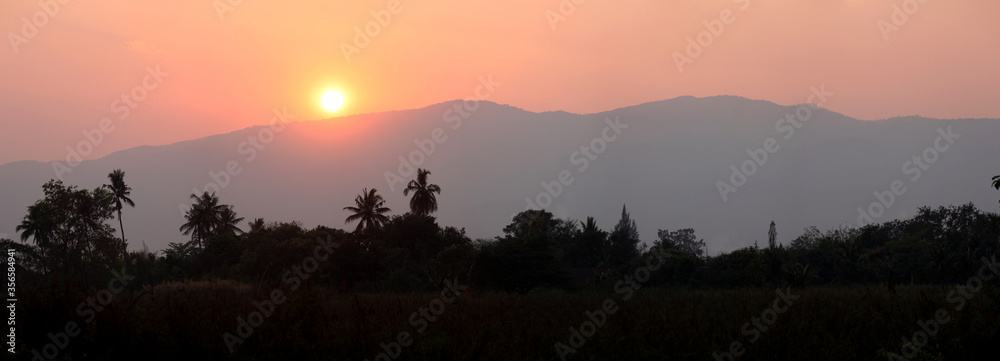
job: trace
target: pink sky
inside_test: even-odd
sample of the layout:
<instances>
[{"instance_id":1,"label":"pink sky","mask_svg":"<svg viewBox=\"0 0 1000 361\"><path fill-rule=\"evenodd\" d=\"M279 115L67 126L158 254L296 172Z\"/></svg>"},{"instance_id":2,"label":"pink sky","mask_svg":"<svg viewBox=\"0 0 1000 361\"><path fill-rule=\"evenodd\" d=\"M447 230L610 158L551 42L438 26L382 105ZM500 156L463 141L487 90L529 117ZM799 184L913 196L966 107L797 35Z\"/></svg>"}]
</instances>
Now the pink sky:
<instances>
[{"instance_id":1,"label":"pink sky","mask_svg":"<svg viewBox=\"0 0 1000 361\"><path fill-rule=\"evenodd\" d=\"M7 130L0 133L0 164L20 160L64 160L67 147L85 139L81 131L98 128L101 118L112 118L115 126L87 159L136 146L166 144L266 123L273 108L286 108L304 121L352 114L412 108L473 95L479 77L490 75L503 84L489 99L533 111L562 110L584 114L680 96L736 95L784 104L804 103L811 86L823 84L836 94L825 107L861 119L880 119L903 114L945 118L1000 117L1000 54L1000 2L995 0L925 1L886 39L877 24L880 19L892 23L893 5L918 4L917 0L712 0L584 1L553 28L547 13L575 0L510 0L506 1L402 0L378 35L348 61L340 44L354 42L355 29L373 21L372 11L385 11L390 1L282 1L246 0L220 16L212 0L136 1L123 0L43 1L55 15L43 15L39 0L6 0L0 3L0 25L5 41L0 46L0 117ZM679 71L672 54L685 52L689 37L695 38L727 8L733 17L692 62ZM156 84L123 120L113 102L143 83L148 69L158 67L169 75ZM346 94L346 106L335 113L320 108L319 95L334 87ZM27 37L23 18L48 21ZM10 40L20 35L28 42Z\"/></svg>"}]
</instances>

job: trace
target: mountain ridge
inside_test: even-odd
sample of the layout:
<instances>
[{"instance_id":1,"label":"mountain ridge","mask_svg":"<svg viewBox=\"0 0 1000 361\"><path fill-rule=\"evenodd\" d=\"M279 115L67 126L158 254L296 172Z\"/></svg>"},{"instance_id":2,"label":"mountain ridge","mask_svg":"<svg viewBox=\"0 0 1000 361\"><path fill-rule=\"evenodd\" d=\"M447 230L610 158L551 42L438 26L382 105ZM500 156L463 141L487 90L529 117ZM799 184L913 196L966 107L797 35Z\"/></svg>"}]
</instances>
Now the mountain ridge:
<instances>
[{"instance_id":1,"label":"mountain ridge","mask_svg":"<svg viewBox=\"0 0 1000 361\"><path fill-rule=\"evenodd\" d=\"M478 103L510 107L525 112L536 114L548 114L586 116L600 115L649 105L687 99L699 100L716 99L735 99L744 101L764 103L785 108L794 108L809 103L802 103L787 105L783 105L763 99L752 99L737 95L717 95L700 97L687 95L671 98L645 102L593 113L575 113L562 110L550 110L537 112L528 110L509 104L503 104L488 100L479 100ZM297 121L292 123L328 122L340 119L412 111L417 111L463 103L465 100L455 99L428 105L424 107L352 114L329 118ZM895 116L883 119L859 119L825 108L819 108L823 111L834 113L839 116L852 120L866 122L921 120L1000 120L1000 118L933 118L916 115ZM258 124L225 132L192 139L187 139L165 144L155 145L140 145L115 151L99 158L93 158L85 160L95 160L111 156L119 152L146 147L162 147L240 132L250 129L269 126L264 124ZM0 164L2 166L19 162L51 163L65 160L59 159L50 161L21 160Z\"/></svg>"},{"instance_id":2,"label":"mountain ridge","mask_svg":"<svg viewBox=\"0 0 1000 361\"><path fill-rule=\"evenodd\" d=\"M808 226L827 228L857 220L857 208L867 206L895 178L907 181L908 193L898 197L879 221L912 215L918 207L975 202L982 209L993 210L995 200L987 181L1000 163L988 156L999 149L988 135L1000 133L1000 123L981 119L942 120L914 117L912 121L864 121L821 108L791 136L776 129L776 122L797 107L733 96L679 97L597 113L535 112L484 100L461 124L446 121L447 111L464 102L458 99L421 108L290 123L251 157L245 142L268 128L264 124L165 145L135 147L83 162L65 177L67 183L91 189L104 183L111 169L124 169L138 207L124 210L125 227L134 247L145 241L155 250L185 239L176 229L183 222L180 211L191 193L219 188L220 198L249 220L260 216L269 221L302 221L306 226L326 225L345 229L343 209L363 187L380 189L395 214L405 213L408 203L398 184L392 189L385 174L399 171L403 159L429 145L433 130L441 129L446 140L434 144L418 167L432 170L431 182L441 185L439 223L467 228L473 237L496 237L512 215L548 191L554 200L546 209L561 217L580 219L594 215L603 229L612 228L624 202L637 221L644 242L653 243L657 229L695 228L714 254L762 240L771 218L779 224L780 240L787 243ZM28 205L41 197L41 184L55 176L50 163L20 160L0 167L0 233L13 234ZM918 181L910 184L903 163L934 144L939 128L951 126L961 136ZM733 167L740 167L772 137L779 146L735 192L721 198L717 182L730 182ZM561 171L568 171L575 180L552 193L544 186L558 180ZM580 148L604 143L604 150L584 164ZM604 129L616 118L624 126L614 139ZM240 174L220 175L230 161L239 163Z\"/></svg>"}]
</instances>

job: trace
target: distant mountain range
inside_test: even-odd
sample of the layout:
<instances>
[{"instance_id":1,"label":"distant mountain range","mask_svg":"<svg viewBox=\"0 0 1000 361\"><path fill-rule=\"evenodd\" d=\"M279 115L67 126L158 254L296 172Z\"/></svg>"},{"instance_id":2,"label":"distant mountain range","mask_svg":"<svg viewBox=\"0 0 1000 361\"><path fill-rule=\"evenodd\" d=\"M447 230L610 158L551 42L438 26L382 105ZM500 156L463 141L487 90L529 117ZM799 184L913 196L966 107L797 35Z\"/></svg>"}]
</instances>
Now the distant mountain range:
<instances>
[{"instance_id":1,"label":"distant mountain range","mask_svg":"<svg viewBox=\"0 0 1000 361\"><path fill-rule=\"evenodd\" d=\"M111 170L123 168L137 207L124 210L124 225L132 248L164 249L168 243L187 240L178 230L191 193L219 189L220 198L248 220L261 217L268 221L300 221L309 228L319 224L347 229L344 210L365 187L376 187L396 214L408 211L408 199L401 194L413 166L431 170L430 182L440 185L438 224L465 227L472 238L496 237L514 214L532 203L563 217L582 219L594 215L603 229L610 229L619 219L624 204L637 224L644 242L652 243L658 229L694 228L713 254L766 241L769 222L776 221L779 241L787 244L810 225L825 229L872 220L879 222L912 216L920 206L939 206L972 202L983 210L996 211L1000 194L990 187L990 177L1000 173L1000 119L936 119L905 117L863 122L831 111L803 105L788 106L731 96L701 98L683 97L590 114L559 112L535 113L486 101L474 106L457 100L418 109L349 116L319 121L297 122L271 128L259 126L171 145L137 147L81 163L62 177L66 183L91 188L102 185ZM0 165L0 232L16 238L15 230L30 204L42 197L41 185L56 176L52 163L25 161Z\"/></svg>"}]
</instances>

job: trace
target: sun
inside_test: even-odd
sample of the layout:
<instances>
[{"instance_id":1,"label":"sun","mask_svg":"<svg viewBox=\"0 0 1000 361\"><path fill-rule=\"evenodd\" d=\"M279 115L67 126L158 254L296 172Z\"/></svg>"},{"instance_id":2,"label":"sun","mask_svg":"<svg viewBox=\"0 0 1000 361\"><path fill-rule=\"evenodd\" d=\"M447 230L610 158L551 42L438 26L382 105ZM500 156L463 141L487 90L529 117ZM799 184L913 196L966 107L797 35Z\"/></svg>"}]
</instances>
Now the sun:
<instances>
[{"instance_id":1,"label":"sun","mask_svg":"<svg viewBox=\"0 0 1000 361\"><path fill-rule=\"evenodd\" d=\"M329 111L335 111L340 109L343 105L345 100L343 95L340 91L336 90L329 90L322 95L321 99L321 103L324 108Z\"/></svg>"}]
</instances>

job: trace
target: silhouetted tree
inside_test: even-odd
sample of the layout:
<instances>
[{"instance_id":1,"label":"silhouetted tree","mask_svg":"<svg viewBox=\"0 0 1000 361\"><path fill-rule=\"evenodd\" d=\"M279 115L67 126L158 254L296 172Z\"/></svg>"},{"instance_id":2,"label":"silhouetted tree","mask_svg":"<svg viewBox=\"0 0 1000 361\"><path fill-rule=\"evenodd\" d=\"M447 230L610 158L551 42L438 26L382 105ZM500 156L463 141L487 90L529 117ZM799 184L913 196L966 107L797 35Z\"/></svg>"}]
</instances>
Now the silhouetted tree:
<instances>
[{"instance_id":1,"label":"silhouetted tree","mask_svg":"<svg viewBox=\"0 0 1000 361\"><path fill-rule=\"evenodd\" d=\"M266 224L263 218L255 218L254 220L249 223L250 227L250 232L262 231L266 228Z\"/></svg>"},{"instance_id":2,"label":"silhouetted tree","mask_svg":"<svg viewBox=\"0 0 1000 361\"><path fill-rule=\"evenodd\" d=\"M675 231L662 230L658 230L657 235L659 239L654 242L654 247L666 249L674 249L700 257L704 256L705 241L697 239L694 229L688 228Z\"/></svg>"},{"instance_id":3,"label":"silhouetted tree","mask_svg":"<svg viewBox=\"0 0 1000 361\"><path fill-rule=\"evenodd\" d=\"M16 228L16 231L21 232L20 238L22 242L27 242L29 238L33 238L37 246L44 246L48 244L52 238L56 227L56 221L54 218L54 211L51 204L46 202L39 202L28 208L28 213Z\"/></svg>"},{"instance_id":4,"label":"silhouetted tree","mask_svg":"<svg viewBox=\"0 0 1000 361\"><path fill-rule=\"evenodd\" d=\"M127 251L127 242L124 233L122 217L122 209L124 205L135 207L135 203L130 198L131 187L128 186L124 181L124 172L120 169L116 169L107 176L111 183L103 186L111 192L114 198L114 206L119 220L121 233L122 233L122 250L123 258Z\"/></svg>"},{"instance_id":5,"label":"silhouetted tree","mask_svg":"<svg viewBox=\"0 0 1000 361\"><path fill-rule=\"evenodd\" d=\"M382 237L387 248L406 249L410 258L421 264L435 255L446 246L440 243L439 234L441 230L437 224L434 217L415 213L408 213L401 215L396 215L383 225Z\"/></svg>"},{"instance_id":6,"label":"silhouetted tree","mask_svg":"<svg viewBox=\"0 0 1000 361\"><path fill-rule=\"evenodd\" d=\"M640 240L635 221L631 219L624 205L623 204L622 216L618 223L614 228L609 236L610 246L609 260L612 265L620 265L626 263L639 255L640 251L638 247Z\"/></svg>"},{"instance_id":7,"label":"silhouetted tree","mask_svg":"<svg viewBox=\"0 0 1000 361\"><path fill-rule=\"evenodd\" d=\"M567 222L557 218L550 212L543 210L528 209L519 213L513 218L511 223L507 225L503 228L503 232L509 237L520 238L524 238L541 235L547 238L561 238L571 235L570 229L575 228L575 222Z\"/></svg>"},{"instance_id":8,"label":"silhouetted tree","mask_svg":"<svg viewBox=\"0 0 1000 361\"><path fill-rule=\"evenodd\" d=\"M217 235L227 235L232 236L242 234L245 232L237 226L237 225L245 219L242 217L238 217L232 206L226 204L221 210L219 216L219 222L216 226L215 233Z\"/></svg>"},{"instance_id":9,"label":"silhouetted tree","mask_svg":"<svg viewBox=\"0 0 1000 361\"><path fill-rule=\"evenodd\" d=\"M764 282L762 270L762 265L761 252L758 247L746 247L744 248L735 250L729 253L725 253L712 257L709 262L710 273L707 277L706 281L711 284L722 286L759 286Z\"/></svg>"},{"instance_id":10,"label":"silhouetted tree","mask_svg":"<svg viewBox=\"0 0 1000 361\"><path fill-rule=\"evenodd\" d=\"M510 292L524 293L541 286L562 287L569 285L569 278L555 256L556 247L554 242L541 233L529 232L530 236L522 238L508 236L483 245L475 261L474 278L480 285L497 288Z\"/></svg>"},{"instance_id":11,"label":"silhouetted tree","mask_svg":"<svg viewBox=\"0 0 1000 361\"><path fill-rule=\"evenodd\" d=\"M367 233L379 230L390 219L385 214L392 210L384 206L385 202L382 196L377 194L377 190L373 188L369 191L366 187L361 194L355 198L355 206L344 207L344 209L353 213L345 219L345 223L349 223L355 221L360 221L354 231L359 234L363 232Z\"/></svg>"},{"instance_id":12,"label":"silhouetted tree","mask_svg":"<svg viewBox=\"0 0 1000 361\"><path fill-rule=\"evenodd\" d=\"M423 215L428 215L436 211L438 207L435 193L440 194L442 189L437 185L433 184L428 184L427 177L431 174L430 171L423 169L418 169L416 180L411 180L408 185L404 190L404 196L413 191L413 195L410 201L410 208L412 213Z\"/></svg>"},{"instance_id":13,"label":"silhouetted tree","mask_svg":"<svg viewBox=\"0 0 1000 361\"><path fill-rule=\"evenodd\" d=\"M65 187L61 181L53 180L42 186L45 198L28 207L28 213L16 229L21 232L22 241L32 238L39 249L39 253L47 263L46 269L77 267L84 262L93 262L106 267L121 257L121 249L112 228L105 222L114 217L113 195L102 187L90 191L77 189L75 186Z\"/></svg>"},{"instance_id":14,"label":"silhouetted tree","mask_svg":"<svg viewBox=\"0 0 1000 361\"><path fill-rule=\"evenodd\" d=\"M786 262L788 261L789 253L784 247L779 246L773 248L769 247L761 251L761 265L764 276L771 286L778 286L784 283L786 274L784 271Z\"/></svg>"},{"instance_id":15,"label":"silhouetted tree","mask_svg":"<svg viewBox=\"0 0 1000 361\"><path fill-rule=\"evenodd\" d=\"M482 285L502 289L506 291L523 293L540 286L562 287L569 285L569 278L561 264L562 251L559 246L569 242L579 231L576 227L576 223L557 219L549 212L542 210L525 210L514 216L511 223L504 227L505 237L483 244L475 262L474 278Z\"/></svg>"},{"instance_id":16,"label":"silhouetted tree","mask_svg":"<svg viewBox=\"0 0 1000 361\"><path fill-rule=\"evenodd\" d=\"M598 226L594 217L588 216L586 222L580 221L582 229L582 232L587 233L592 233L601 231Z\"/></svg>"},{"instance_id":17,"label":"silhouetted tree","mask_svg":"<svg viewBox=\"0 0 1000 361\"><path fill-rule=\"evenodd\" d=\"M776 247L776 226L774 221L772 220L769 227L768 236L768 242L769 248L773 248L772 249Z\"/></svg>"},{"instance_id":18,"label":"silhouetted tree","mask_svg":"<svg viewBox=\"0 0 1000 361\"><path fill-rule=\"evenodd\" d=\"M573 237L573 241L571 247L565 251L567 257L573 265L593 267L597 266L603 261L608 250L608 233L600 229L593 217L587 217L586 222L580 221L582 229Z\"/></svg>"},{"instance_id":19,"label":"silhouetted tree","mask_svg":"<svg viewBox=\"0 0 1000 361\"><path fill-rule=\"evenodd\" d=\"M992 177L992 185L995 189L1000 190L1000 175L999 175Z\"/></svg>"},{"instance_id":20,"label":"silhouetted tree","mask_svg":"<svg viewBox=\"0 0 1000 361\"><path fill-rule=\"evenodd\" d=\"M428 264L428 269L431 274L439 279L450 279L469 280L475 265L476 250L472 245L470 239L464 234L464 229L460 230L453 227L447 227L441 231L441 236L444 244L451 244L448 247L440 251Z\"/></svg>"},{"instance_id":21,"label":"silhouetted tree","mask_svg":"<svg viewBox=\"0 0 1000 361\"><path fill-rule=\"evenodd\" d=\"M192 238L200 247L204 247L204 242L214 234L216 227L220 222L222 212L226 206L219 204L219 199L214 193L210 194L206 191L200 196L193 194L190 197L195 201L185 215L187 222L179 228L183 235L190 234Z\"/></svg>"}]
</instances>

